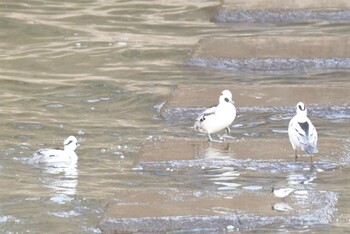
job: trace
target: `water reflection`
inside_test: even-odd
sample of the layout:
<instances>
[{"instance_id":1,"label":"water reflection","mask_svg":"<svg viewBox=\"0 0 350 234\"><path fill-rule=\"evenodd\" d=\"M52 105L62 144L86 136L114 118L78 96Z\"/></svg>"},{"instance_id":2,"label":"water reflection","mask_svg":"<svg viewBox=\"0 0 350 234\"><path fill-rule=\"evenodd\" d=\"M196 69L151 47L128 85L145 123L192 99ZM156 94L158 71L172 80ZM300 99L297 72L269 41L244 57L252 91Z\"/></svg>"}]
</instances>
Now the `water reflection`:
<instances>
[{"instance_id":1,"label":"water reflection","mask_svg":"<svg viewBox=\"0 0 350 234\"><path fill-rule=\"evenodd\" d=\"M52 190L52 196L50 200L54 202L62 204L68 202L72 200L76 194L76 190L78 183L78 175L77 162L69 164L57 164L53 165L43 164L33 166L37 169L41 171L40 180L42 185Z\"/></svg>"},{"instance_id":2,"label":"water reflection","mask_svg":"<svg viewBox=\"0 0 350 234\"><path fill-rule=\"evenodd\" d=\"M317 178L316 173L312 172L310 173L295 173L288 175L287 179L289 184L310 184Z\"/></svg>"},{"instance_id":3,"label":"water reflection","mask_svg":"<svg viewBox=\"0 0 350 234\"><path fill-rule=\"evenodd\" d=\"M272 209L277 211L286 212L295 210L290 206L290 205L285 202L279 202L274 204L273 203Z\"/></svg>"},{"instance_id":4,"label":"water reflection","mask_svg":"<svg viewBox=\"0 0 350 234\"><path fill-rule=\"evenodd\" d=\"M205 176L207 179L209 181L215 185L216 185L218 190L232 190L236 189L242 185L236 181L240 175L241 174L232 167L224 167L222 168L209 169L205 170Z\"/></svg>"},{"instance_id":5,"label":"water reflection","mask_svg":"<svg viewBox=\"0 0 350 234\"><path fill-rule=\"evenodd\" d=\"M209 142L208 145L209 146L205 148L204 151L200 152L202 154L198 156L209 159L211 158L215 159L216 158L228 158L231 156L227 156L228 153L230 149L230 144L225 142L217 144L218 143Z\"/></svg>"},{"instance_id":6,"label":"water reflection","mask_svg":"<svg viewBox=\"0 0 350 234\"><path fill-rule=\"evenodd\" d=\"M241 186L241 184L236 182L236 181L240 174L236 169L230 166L216 167L214 162L211 167L208 168L202 167L204 170L204 174L205 178L216 186L217 186L217 190L232 190L237 188ZM217 160L232 160L232 152L230 152L230 144L226 142L221 143L207 142L202 143L194 144L194 150L196 157L202 159L206 161L210 161L215 162Z\"/></svg>"}]
</instances>

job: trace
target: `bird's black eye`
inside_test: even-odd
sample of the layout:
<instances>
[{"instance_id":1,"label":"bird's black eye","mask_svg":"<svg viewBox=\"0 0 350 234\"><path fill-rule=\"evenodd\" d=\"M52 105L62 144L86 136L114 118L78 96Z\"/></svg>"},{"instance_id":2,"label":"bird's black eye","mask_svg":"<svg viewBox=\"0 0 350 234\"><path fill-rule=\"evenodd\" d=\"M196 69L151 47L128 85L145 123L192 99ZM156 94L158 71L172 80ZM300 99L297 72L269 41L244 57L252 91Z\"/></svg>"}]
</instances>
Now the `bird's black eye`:
<instances>
[{"instance_id":1,"label":"bird's black eye","mask_svg":"<svg viewBox=\"0 0 350 234\"><path fill-rule=\"evenodd\" d=\"M227 102L229 102L229 99L227 98L223 99Z\"/></svg>"},{"instance_id":2,"label":"bird's black eye","mask_svg":"<svg viewBox=\"0 0 350 234\"><path fill-rule=\"evenodd\" d=\"M303 110L301 105L298 106L301 111L303 111Z\"/></svg>"}]
</instances>

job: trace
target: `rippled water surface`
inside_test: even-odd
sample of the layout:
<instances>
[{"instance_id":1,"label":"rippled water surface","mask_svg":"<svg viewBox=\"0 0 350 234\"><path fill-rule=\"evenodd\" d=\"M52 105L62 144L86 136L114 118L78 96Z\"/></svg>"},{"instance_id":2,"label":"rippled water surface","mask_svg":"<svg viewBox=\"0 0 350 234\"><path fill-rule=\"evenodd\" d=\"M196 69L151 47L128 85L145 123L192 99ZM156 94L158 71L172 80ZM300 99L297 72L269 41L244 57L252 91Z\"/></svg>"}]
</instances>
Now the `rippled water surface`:
<instances>
[{"instance_id":1,"label":"rippled water surface","mask_svg":"<svg viewBox=\"0 0 350 234\"><path fill-rule=\"evenodd\" d=\"M0 130L0 188L0 232L16 233L57 232L99 233L98 224L107 201L120 189L166 185L173 179L152 174L139 174L131 169L136 154L144 142L151 137L188 136L189 127L192 123L192 117L177 123L172 119L167 122L158 117L157 105L161 104L178 84L228 83L234 80L244 84L257 83L267 84L278 83L318 82L329 76L333 77L329 84L340 84L347 81L347 71L311 71L302 77L297 74L284 74L276 76L267 74L238 74L189 66L184 63L194 44L203 37L218 35L271 35L300 33L305 34L341 34L350 27L342 23L331 25L325 23L304 25L298 24L290 25L289 30L284 30L284 26L260 25L249 24L219 25L210 22L210 17L220 2L214 0L202 1L198 0L190 1L171 0L165 1L148 1L86 0L82 1L24 0L2 0L0 4ZM60 146L68 135L76 135L82 146L76 151L79 157L78 167L71 172L52 167L36 167L25 162L39 148ZM241 137L258 137L262 134L274 136L267 127L266 121L272 121L276 118L285 125L292 113L289 109L287 117L259 112L251 114L256 124L238 130ZM347 111L343 118L333 118L339 128L350 125ZM342 130L341 135L348 138L348 131ZM322 122L317 114L314 121ZM208 179L215 179L215 175L208 175ZM189 176L189 181L199 178ZM329 136L336 132L330 129ZM346 182L337 181L340 185ZM255 126L260 126L259 132Z\"/></svg>"}]
</instances>

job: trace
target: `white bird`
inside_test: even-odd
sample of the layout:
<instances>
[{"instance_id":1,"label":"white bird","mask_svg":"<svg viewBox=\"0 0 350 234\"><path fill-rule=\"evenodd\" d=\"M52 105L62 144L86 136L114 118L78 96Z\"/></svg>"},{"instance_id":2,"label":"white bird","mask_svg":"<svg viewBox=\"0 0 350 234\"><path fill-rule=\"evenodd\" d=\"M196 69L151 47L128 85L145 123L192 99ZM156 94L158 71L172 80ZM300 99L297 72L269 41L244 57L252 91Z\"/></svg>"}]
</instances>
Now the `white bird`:
<instances>
[{"instance_id":1,"label":"white bird","mask_svg":"<svg viewBox=\"0 0 350 234\"><path fill-rule=\"evenodd\" d=\"M35 163L49 163L47 164L53 163L51 164L58 163L67 163L72 164L77 162L78 158L77 154L75 152L76 149L79 145L77 140L75 136L70 136L64 141L63 146L64 144L64 148L63 150L59 149L41 149L36 152L33 154L33 158L30 159L30 162Z\"/></svg>"},{"instance_id":2,"label":"white bird","mask_svg":"<svg viewBox=\"0 0 350 234\"><path fill-rule=\"evenodd\" d=\"M288 129L288 133L290 141L295 153L295 159L297 160L298 156L297 154L297 150L301 150L305 152L311 156L311 162L312 160L312 154L318 153L317 147L317 143L318 137L316 129L307 116L307 110L303 102L299 102L296 107L296 114L290 121Z\"/></svg>"},{"instance_id":3,"label":"white bird","mask_svg":"<svg viewBox=\"0 0 350 234\"><path fill-rule=\"evenodd\" d=\"M207 133L210 141L214 141L213 140L210 134L218 132L226 128L226 133L230 133L230 126L234 120L236 116L236 109L232 100L232 93L228 90L223 90L219 98L219 104L204 111L196 120L194 126L194 130L203 133Z\"/></svg>"},{"instance_id":4,"label":"white bird","mask_svg":"<svg viewBox=\"0 0 350 234\"><path fill-rule=\"evenodd\" d=\"M291 193L295 191L295 189L286 187L282 187L278 188L273 187L272 186L271 191L276 197L284 199L286 197Z\"/></svg>"}]
</instances>

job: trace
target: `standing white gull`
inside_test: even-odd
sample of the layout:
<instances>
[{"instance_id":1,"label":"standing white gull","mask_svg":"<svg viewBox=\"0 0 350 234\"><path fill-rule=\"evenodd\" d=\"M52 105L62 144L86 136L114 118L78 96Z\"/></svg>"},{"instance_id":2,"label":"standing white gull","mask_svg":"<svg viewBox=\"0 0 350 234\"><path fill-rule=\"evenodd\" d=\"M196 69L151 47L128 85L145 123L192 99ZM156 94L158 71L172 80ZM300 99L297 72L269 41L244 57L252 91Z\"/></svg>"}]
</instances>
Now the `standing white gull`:
<instances>
[{"instance_id":1,"label":"standing white gull","mask_svg":"<svg viewBox=\"0 0 350 234\"><path fill-rule=\"evenodd\" d=\"M29 162L36 163L47 163L51 164L60 163L67 163L72 164L77 163L78 157L76 153L75 154L75 150L79 145L77 140L75 136L70 136L64 141L63 146L64 144L64 148L63 150L59 149L41 149L34 153L33 158L29 160L31 161Z\"/></svg>"},{"instance_id":2,"label":"standing white gull","mask_svg":"<svg viewBox=\"0 0 350 234\"><path fill-rule=\"evenodd\" d=\"M236 109L232 100L232 93L228 90L223 90L219 98L219 104L204 111L196 120L194 126L194 130L199 131L197 132L207 133L210 141L214 141L210 134L218 132L226 128L226 133L230 133L230 126L234 120L236 116Z\"/></svg>"},{"instance_id":3,"label":"standing white gull","mask_svg":"<svg viewBox=\"0 0 350 234\"><path fill-rule=\"evenodd\" d=\"M298 156L297 154L297 150L301 150L310 155L312 160L312 154L318 153L317 147L317 143L318 137L316 129L307 116L307 110L303 102L299 102L296 107L296 114L291 120L289 124L288 131L289 138L292 146L295 152L295 159L297 160Z\"/></svg>"}]
</instances>

